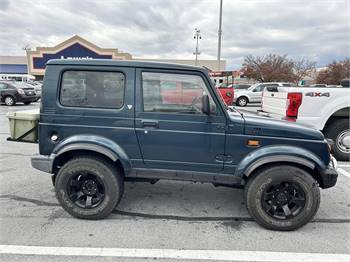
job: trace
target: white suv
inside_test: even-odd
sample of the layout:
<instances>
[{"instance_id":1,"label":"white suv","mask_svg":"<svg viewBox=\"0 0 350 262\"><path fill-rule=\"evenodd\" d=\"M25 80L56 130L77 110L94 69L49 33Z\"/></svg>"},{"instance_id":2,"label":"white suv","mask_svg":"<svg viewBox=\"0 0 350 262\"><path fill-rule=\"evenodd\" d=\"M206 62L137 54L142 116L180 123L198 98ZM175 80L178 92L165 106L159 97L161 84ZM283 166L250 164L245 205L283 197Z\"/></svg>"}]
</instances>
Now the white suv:
<instances>
[{"instance_id":1,"label":"white suv","mask_svg":"<svg viewBox=\"0 0 350 262\"><path fill-rule=\"evenodd\" d=\"M234 103L238 106L244 107L249 103L261 103L262 99L262 93L265 87L279 87L277 86L289 87L296 86L296 85L292 83L282 82L267 82L265 83L257 83L251 86L247 89L235 89L234 92Z\"/></svg>"}]
</instances>

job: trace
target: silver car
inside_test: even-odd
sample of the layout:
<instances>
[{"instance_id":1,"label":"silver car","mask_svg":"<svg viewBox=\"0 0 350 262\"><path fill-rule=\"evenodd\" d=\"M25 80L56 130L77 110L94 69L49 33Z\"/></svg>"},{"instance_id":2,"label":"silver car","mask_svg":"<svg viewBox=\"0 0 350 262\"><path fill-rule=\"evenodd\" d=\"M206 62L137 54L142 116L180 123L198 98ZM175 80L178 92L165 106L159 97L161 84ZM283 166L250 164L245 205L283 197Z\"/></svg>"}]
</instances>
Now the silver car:
<instances>
[{"instance_id":1,"label":"silver car","mask_svg":"<svg viewBox=\"0 0 350 262\"><path fill-rule=\"evenodd\" d=\"M265 87L275 87L282 86L287 87L296 86L295 84L286 82L267 82L265 83L257 83L251 86L247 89L235 89L234 92L234 103L238 106L244 107L245 106L249 103L261 103L262 99L262 93Z\"/></svg>"}]
</instances>

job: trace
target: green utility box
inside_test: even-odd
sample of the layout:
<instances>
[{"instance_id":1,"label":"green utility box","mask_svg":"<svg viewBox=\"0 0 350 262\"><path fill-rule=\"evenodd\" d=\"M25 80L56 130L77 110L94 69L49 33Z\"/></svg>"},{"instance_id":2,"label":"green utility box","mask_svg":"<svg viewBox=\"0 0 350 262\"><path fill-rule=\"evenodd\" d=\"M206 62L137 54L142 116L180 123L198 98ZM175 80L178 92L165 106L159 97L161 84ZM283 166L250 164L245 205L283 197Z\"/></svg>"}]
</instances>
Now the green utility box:
<instances>
[{"instance_id":1,"label":"green utility box","mask_svg":"<svg viewBox=\"0 0 350 262\"><path fill-rule=\"evenodd\" d=\"M6 116L9 120L10 128L10 137L8 140L12 141L33 142L37 142L38 138L38 126L39 118L40 114L39 109L32 109L34 110L16 111L12 112L8 112Z\"/></svg>"}]
</instances>

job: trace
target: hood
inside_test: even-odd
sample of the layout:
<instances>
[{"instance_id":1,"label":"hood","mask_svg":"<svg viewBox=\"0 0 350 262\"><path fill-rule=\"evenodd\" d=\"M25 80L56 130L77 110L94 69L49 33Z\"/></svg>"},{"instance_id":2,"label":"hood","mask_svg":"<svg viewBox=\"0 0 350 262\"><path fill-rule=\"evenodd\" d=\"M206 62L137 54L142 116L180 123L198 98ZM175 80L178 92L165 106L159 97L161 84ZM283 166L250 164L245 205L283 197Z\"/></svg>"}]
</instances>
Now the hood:
<instances>
[{"instance_id":1,"label":"hood","mask_svg":"<svg viewBox=\"0 0 350 262\"><path fill-rule=\"evenodd\" d=\"M256 114L246 111L240 111L243 115L244 120L245 124L245 134L249 135L268 136L276 137L293 138L299 139L320 140L324 140L323 134L319 131L315 129L311 128L295 123L286 121L278 120L272 118L260 116Z\"/></svg>"}]
</instances>

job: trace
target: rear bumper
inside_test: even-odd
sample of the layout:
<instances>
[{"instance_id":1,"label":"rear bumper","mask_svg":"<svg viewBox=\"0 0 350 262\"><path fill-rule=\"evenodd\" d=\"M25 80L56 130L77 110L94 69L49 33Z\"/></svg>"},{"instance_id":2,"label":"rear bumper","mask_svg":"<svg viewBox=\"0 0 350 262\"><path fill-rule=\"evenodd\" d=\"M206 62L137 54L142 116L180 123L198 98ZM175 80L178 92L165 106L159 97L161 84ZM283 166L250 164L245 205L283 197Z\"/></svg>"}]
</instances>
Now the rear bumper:
<instances>
[{"instance_id":1,"label":"rear bumper","mask_svg":"<svg viewBox=\"0 0 350 262\"><path fill-rule=\"evenodd\" d=\"M329 166L325 169L320 172L322 183L321 187L324 189L329 188L335 186L336 182L337 182L338 174L336 170L337 168L337 163L336 159L332 156L331 155L331 160Z\"/></svg>"},{"instance_id":2,"label":"rear bumper","mask_svg":"<svg viewBox=\"0 0 350 262\"><path fill-rule=\"evenodd\" d=\"M41 171L48 173L52 173L53 162L54 160L54 156L50 155L51 156L36 155L31 158L31 161L32 167Z\"/></svg>"}]
</instances>

